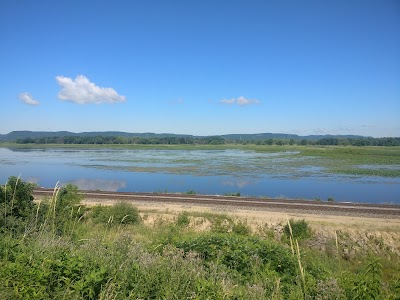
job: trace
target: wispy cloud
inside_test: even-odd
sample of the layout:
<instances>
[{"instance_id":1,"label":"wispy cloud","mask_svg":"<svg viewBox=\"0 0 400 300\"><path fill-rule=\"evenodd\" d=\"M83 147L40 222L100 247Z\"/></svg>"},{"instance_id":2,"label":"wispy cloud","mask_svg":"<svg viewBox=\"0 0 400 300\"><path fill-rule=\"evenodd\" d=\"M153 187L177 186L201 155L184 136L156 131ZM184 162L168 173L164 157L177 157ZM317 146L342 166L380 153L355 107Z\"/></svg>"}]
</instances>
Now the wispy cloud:
<instances>
[{"instance_id":1,"label":"wispy cloud","mask_svg":"<svg viewBox=\"0 0 400 300\"><path fill-rule=\"evenodd\" d=\"M228 105L233 105L235 104L240 106L244 106L254 104L258 104L262 102L256 99L250 99L243 97L245 96L241 96L237 98L224 99L220 101L220 103Z\"/></svg>"},{"instance_id":2,"label":"wispy cloud","mask_svg":"<svg viewBox=\"0 0 400 300\"><path fill-rule=\"evenodd\" d=\"M364 124L359 127L364 128L376 128L377 126L376 125L368 124Z\"/></svg>"},{"instance_id":3,"label":"wispy cloud","mask_svg":"<svg viewBox=\"0 0 400 300\"><path fill-rule=\"evenodd\" d=\"M20 94L19 95L19 99L25 103L26 104L36 106L40 104L40 102L32 97L28 92L24 92Z\"/></svg>"},{"instance_id":4,"label":"wispy cloud","mask_svg":"<svg viewBox=\"0 0 400 300\"><path fill-rule=\"evenodd\" d=\"M169 103L173 105L183 105L185 104L185 100L182 98L177 98L179 99L170 100Z\"/></svg>"},{"instance_id":5,"label":"wispy cloud","mask_svg":"<svg viewBox=\"0 0 400 300\"><path fill-rule=\"evenodd\" d=\"M346 127L342 126L344 127L326 128L316 128L312 130L311 129L311 134L316 135L338 135L349 134L355 130L354 128Z\"/></svg>"},{"instance_id":6,"label":"wispy cloud","mask_svg":"<svg viewBox=\"0 0 400 300\"><path fill-rule=\"evenodd\" d=\"M230 98L232 99L224 99L219 102L223 104L230 104L228 105L233 104L237 101L236 100L235 98Z\"/></svg>"},{"instance_id":7,"label":"wispy cloud","mask_svg":"<svg viewBox=\"0 0 400 300\"><path fill-rule=\"evenodd\" d=\"M56 79L61 88L58 94L58 98L61 100L71 101L80 104L90 104L113 103L122 102L126 101L126 97L120 95L112 88L107 88L96 86L94 83L90 82L88 78L82 75L79 75L74 79L67 77L61 76L57 76Z\"/></svg>"}]
</instances>

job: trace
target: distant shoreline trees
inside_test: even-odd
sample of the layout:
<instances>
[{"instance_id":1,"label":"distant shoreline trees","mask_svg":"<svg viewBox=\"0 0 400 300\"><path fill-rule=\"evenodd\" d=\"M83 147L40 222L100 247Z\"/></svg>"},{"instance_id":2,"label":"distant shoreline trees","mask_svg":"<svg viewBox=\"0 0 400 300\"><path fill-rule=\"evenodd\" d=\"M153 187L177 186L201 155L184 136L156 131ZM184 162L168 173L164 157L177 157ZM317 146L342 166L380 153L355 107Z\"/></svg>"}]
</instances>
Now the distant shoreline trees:
<instances>
[{"instance_id":1,"label":"distant shoreline trees","mask_svg":"<svg viewBox=\"0 0 400 300\"><path fill-rule=\"evenodd\" d=\"M374 138L370 137L360 138L324 138L315 140L309 139L296 139L272 138L261 140L252 140L226 139L220 136L198 137L134 137L110 136L97 136L93 137L77 136L65 136L63 137L55 137L25 138L15 140L16 144L118 144L161 145L213 145L236 144L274 145L298 145L351 146L400 146L400 138L396 137L382 138Z\"/></svg>"}]
</instances>

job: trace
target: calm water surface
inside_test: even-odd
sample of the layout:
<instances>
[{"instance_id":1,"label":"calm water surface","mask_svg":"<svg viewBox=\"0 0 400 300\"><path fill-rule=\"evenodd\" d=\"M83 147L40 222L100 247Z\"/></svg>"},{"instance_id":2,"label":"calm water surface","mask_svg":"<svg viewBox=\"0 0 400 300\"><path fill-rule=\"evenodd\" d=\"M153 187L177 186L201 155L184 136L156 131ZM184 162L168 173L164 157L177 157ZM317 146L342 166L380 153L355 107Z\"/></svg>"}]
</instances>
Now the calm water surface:
<instances>
[{"instance_id":1,"label":"calm water surface","mask_svg":"<svg viewBox=\"0 0 400 300\"><path fill-rule=\"evenodd\" d=\"M241 195L298 198L319 199L324 200L331 196L337 201L351 201L377 203L393 203L400 204L400 178L386 178L375 176L363 176L341 175L326 172L321 158L299 156L297 152L259 153L253 151L231 150L132 150L110 149L16 149L0 148L0 179L4 184L10 175L18 176L20 173L25 181L33 182L44 187L53 187L59 181L63 184L72 183L83 189L112 191L161 192L186 192L190 190L206 194L220 194L241 192Z\"/></svg>"}]
</instances>

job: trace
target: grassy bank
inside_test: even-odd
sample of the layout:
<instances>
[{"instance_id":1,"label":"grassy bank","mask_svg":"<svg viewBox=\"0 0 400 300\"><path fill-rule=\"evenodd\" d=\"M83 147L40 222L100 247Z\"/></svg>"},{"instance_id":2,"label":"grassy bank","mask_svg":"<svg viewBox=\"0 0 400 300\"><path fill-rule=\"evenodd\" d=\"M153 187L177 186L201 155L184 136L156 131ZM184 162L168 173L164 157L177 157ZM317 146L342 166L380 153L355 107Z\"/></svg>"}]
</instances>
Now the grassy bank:
<instances>
[{"instance_id":1,"label":"grassy bank","mask_svg":"<svg viewBox=\"0 0 400 300\"><path fill-rule=\"evenodd\" d=\"M80 205L80 199L75 188L71 186L56 191L52 198L36 206L30 196L32 186L11 177L6 188L1 189L0 290L0 299L397 299L400 295L400 259L398 253L383 242L378 243L372 238L365 241L372 247L361 247L355 254L348 249L355 249L352 240L345 231L336 232L332 238L321 241L307 222L291 220L273 228L266 225L254 229L245 220L234 219L228 214L196 213L183 212L170 218L162 216L151 217L148 211L139 211L125 202L112 207L99 207L86 208ZM316 240L325 247L315 247Z\"/></svg>"}]
</instances>

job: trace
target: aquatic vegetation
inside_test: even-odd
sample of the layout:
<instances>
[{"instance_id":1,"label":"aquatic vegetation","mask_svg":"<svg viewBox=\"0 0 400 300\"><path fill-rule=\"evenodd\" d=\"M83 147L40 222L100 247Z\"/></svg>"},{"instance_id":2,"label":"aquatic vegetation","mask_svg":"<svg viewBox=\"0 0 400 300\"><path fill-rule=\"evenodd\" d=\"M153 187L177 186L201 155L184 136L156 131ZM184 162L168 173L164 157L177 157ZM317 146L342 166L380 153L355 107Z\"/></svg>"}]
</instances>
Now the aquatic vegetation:
<instances>
[{"instance_id":1,"label":"aquatic vegetation","mask_svg":"<svg viewBox=\"0 0 400 300\"><path fill-rule=\"evenodd\" d=\"M56 165L62 182L78 184L82 188L149 192L166 189L184 193L192 188L201 193L221 194L235 192L247 195L261 196L266 195L277 197L281 195L291 198L313 198L317 196L326 199L331 196L340 201L374 201L380 197L383 186L392 185L385 191L385 199L379 201L396 201L398 194L393 186L400 183L400 147L305 146L287 145L282 146L256 145L226 145L221 150L218 145L211 149L206 149L192 145L187 149L181 149L177 146L163 149L145 148L118 148L102 146L95 148L53 148L8 150L0 147L0 155L6 167L0 170L0 175L5 180L9 170L26 173L36 171L31 175L43 179L34 181L48 187L54 184L52 180L55 175L44 171L46 167L52 171ZM361 183L370 191L360 195L358 191L365 190ZM311 180L315 183L312 187L318 190L311 192ZM107 180L111 184L103 184L101 180Z\"/></svg>"},{"instance_id":2,"label":"aquatic vegetation","mask_svg":"<svg viewBox=\"0 0 400 300\"><path fill-rule=\"evenodd\" d=\"M340 174L391 177L400 177L400 168L393 168L393 166L400 166L400 151L393 147L386 149L376 148L371 150L367 147L353 149L343 149L344 147L321 147L297 146L296 151L288 151L288 146L270 146L255 151L250 148L241 150L236 149L200 151L195 148L191 151L183 150L157 150L137 151L114 158L113 156L102 159L92 159L93 164L83 164L84 167L132 172L162 172L175 174L214 175L228 175L239 174L249 176L255 176L267 174L273 176L284 176L301 177L318 176L330 174Z\"/></svg>"}]
</instances>

